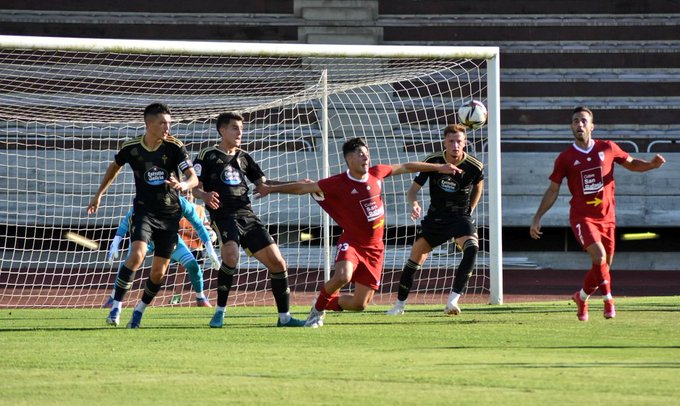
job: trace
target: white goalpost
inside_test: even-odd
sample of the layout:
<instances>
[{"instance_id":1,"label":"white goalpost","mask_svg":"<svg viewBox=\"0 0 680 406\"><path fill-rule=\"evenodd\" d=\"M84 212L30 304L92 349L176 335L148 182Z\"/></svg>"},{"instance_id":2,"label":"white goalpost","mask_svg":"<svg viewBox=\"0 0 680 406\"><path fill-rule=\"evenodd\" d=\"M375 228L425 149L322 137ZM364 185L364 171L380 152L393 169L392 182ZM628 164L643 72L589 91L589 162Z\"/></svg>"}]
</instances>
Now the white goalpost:
<instances>
[{"instance_id":1,"label":"white goalpost","mask_svg":"<svg viewBox=\"0 0 680 406\"><path fill-rule=\"evenodd\" d=\"M484 297L493 305L503 302L501 228L499 50L495 47L325 45L123 40L0 36L0 307L99 307L108 295L119 264L112 266L105 261L106 252L121 219L133 203L134 185L131 171L126 166L103 198L99 213L89 217L85 210L111 160L125 140L144 133L143 108L153 101L169 104L173 119L172 133L185 143L193 159L201 148L218 143L214 120L223 111L237 111L245 116L243 148L253 156L270 180L319 179L345 170L341 147L346 139L362 136L370 147L372 163L391 164L424 159L431 152L441 150L442 128L457 121L456 109L472 99L483 101L489 112L488 125L468 132L468 150L485 164L485 190L474 216L480 236L480 254L466 294ZM254 211L270 229L288 263L292 303L306 305L331 271L334 239L340 230L309 196L272 195L260 200L252 199ZM405 194L414 176L406 175L385 179L386 249L382 286L374 302L391 304L418 225L410 220ZM462 255L451 242L433 251L415 280L409 303L443 303L451 288L455 270ZM273 303L266 268L242 254L229 305L260 305ZM188 304L194 302L188 276L172 264L166 282L153 305ZM141 282L150 269L148 259L126 298L126 307L141 297ZM207 295L214 300L217 273L208 269L209 261L203 267ZM63 237L68 231L98 242L98 246L85 247ZM423 207L429 206L428 187L424 187L420 198Z\"/></svg>"}]
</instances>

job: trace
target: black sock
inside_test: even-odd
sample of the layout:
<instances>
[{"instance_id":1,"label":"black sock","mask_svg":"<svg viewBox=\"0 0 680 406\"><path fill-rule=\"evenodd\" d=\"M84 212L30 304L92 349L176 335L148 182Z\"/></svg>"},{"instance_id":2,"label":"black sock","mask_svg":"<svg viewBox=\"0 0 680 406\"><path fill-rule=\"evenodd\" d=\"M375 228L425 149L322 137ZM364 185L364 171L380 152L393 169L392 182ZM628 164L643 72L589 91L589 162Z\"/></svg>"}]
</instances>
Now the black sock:
<instances>
[{"instance_id":1,"label":"black sock","mask_svg":"<svg viewBox=\"0 0 680 406\"><path fill-rule=\"evenodd\" d=\"M162 285L162 282L159 284L152 282L150 276L146 282L143 295L141 301L147 305L149 305L155 297L159 291Z\"/></svg>"},{"instance_id":2,"label":"black sock","mask_svg":"<svg viewBox=\"0 0 680 406\"><path fill-rule=\"evenodd\" d=\"M127 291L131 288L134 277L135 272L126 267L125 265L121 265L119 270L115 281L114 296L114 300L118 301L122 301Z\"/></svg>"},{"instance_id":3,"label":"black sock","mask_svg":"<svg viewBox=\"0 0 680 406\"><path fill-rule=\"evenodd\" d=\"M402 301L406 300L410 292L413 283L414 275L417 272L421 269L421 266L415 262L409 259L404 266L400 279L398 291L398 300Z\"/></svg>"},{"instance_id":4,"label":"black sock","mask_svg":"<svg viewBox=\"0 0 680 406\"><path fill-rule=\"evenodd\" d=\"M289 312L290 292L288 281L288 275L286 271L279 273L270 273L271 283L271 287L272 291L277 307L278 313L285 313Z\"/></svg>"},{"instance_id":5,"label":"black sock","mask_svg":"<svg viewBox=\"0 0 680 406\"><path fill-rule=\"evenodd\" d=\"M226 307L227 305L229 293L233 283L233 277L236 272L236 268L230 267L223 262L218 273L217 303L217 306Z\"/></svg>"},{"instance_id":6,"label":"black sock","mask_svg":"<svg viewBox=\"0 0 680 406\"><path fill-rule=\"evenodd\" d=\"M473 270L479 248L475 239L470 239L465 242L463 249L463 257L456 271L453 284L453 292L461 294L465 291Z\"/></svg>"}]
</instances>

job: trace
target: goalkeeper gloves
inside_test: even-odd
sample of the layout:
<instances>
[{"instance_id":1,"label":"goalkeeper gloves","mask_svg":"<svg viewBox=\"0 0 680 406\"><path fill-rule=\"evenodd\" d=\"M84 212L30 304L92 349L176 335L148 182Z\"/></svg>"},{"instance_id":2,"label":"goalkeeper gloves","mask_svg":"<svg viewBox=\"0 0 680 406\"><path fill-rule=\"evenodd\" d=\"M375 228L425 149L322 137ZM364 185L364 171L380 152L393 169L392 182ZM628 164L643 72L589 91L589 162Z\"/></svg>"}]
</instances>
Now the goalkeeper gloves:
<instances>
[{"instance_id":1,"label":"goalkeeper gloves","mask_svg":"<svg viewBox=\"0 0 680 406\"><path fill-rule=\"evenodd\" d=\"M106 258L107 262L111 265L113 265L114 261L115 260L119 258L119 246L122 240L122 236L116 235L112 241Z\"/></svg>"},{"instance_id":2,"label":"goalkeeper gloves","mask_svg":"<svg viewBox=\"0 0 680 406\"><path fill-rule=\"evenodd\" d=\"M217 254L214 249L211 245L206 245L205 247L205 251L206 251L211 261L212 265L212 269L217 270L219 270L221 266L221 259Z\"/></svg>"}]
</instances>

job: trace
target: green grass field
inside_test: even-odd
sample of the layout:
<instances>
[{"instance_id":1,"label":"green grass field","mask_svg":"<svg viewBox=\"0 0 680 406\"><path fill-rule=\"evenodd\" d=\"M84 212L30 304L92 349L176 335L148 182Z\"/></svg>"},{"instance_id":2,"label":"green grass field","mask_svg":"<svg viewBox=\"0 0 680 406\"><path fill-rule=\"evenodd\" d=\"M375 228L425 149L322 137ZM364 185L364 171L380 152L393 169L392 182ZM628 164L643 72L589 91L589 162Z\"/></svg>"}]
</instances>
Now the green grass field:
<instances>
[{"instance_id":1,"label":"green grass field","mask_svg":"<svg viewBox=\"0 0 680 406\"><path fill-rule=\"evenodd\" d=\"M328 314L324 328L276 329L274 307L230 307L224 329L211 329L206 327L213 310L202 308L149 308L139 331L105 326L106 309L64 310L0 309L0 404L313 404L386 404L597 404L634 405L680 403L680 297L618 298L616 320L603 320L600 301L592 301L590 322L577 322L574 304L565 301L501 305L463 305L463 313L457 317L443 316L440 306L411 306L405 315L396 318L383 315L386 307L376 306L363 313ZM132 309L124 309L121 325L127 322ZM304 318L308 308L294 308L296 315Z\"/></svg>"}]
</instances>

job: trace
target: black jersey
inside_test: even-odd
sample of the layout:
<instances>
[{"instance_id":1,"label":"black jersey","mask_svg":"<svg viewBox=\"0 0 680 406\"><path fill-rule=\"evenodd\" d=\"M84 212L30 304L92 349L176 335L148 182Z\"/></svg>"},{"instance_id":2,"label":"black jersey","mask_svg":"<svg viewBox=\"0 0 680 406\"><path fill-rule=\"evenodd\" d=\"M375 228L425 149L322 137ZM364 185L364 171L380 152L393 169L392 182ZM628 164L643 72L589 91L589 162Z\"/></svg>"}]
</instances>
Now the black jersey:
<instances>
[{"instance_id":1,"label":"black jersey","mask_svg":"<svg viewBox=\"0 0 680 406\"><path fill-rule=\"evenodd\" d=\"M200 181L202 182L204 191L209 192L213 191L219 193L221 206L216 211L208 208L213 219L220 217L233 217L239 209L251 210L251 204L248 194L249 188L246 182L246 178L253 184L265 176L262 170L249 154L242 150L237 150L234 155L230 155L215 146L200 150L194 164L194 168Z\"/></svg>"},{"instance_id":2,"label":"black jersey","mask_svg":"<svg viewBox=\"0 0 680 406\"><path fill-rule=\"evenodd\" d=\"M178 169L183 172L192 166L191 160L183 143L174 137L167 137L155 150L151 150L142 143L143 136L139 136L124 143L121 149L115 156L115 162L122 167L127 162L133 170L136 189L136 195L134 201L135 212L147 212L165 216L175 216L181 213L181 209L178 192L165 183L172 173L179 180Z\"/></svg>"},{"instance_id":3,"label":"black jersey","mask_svg":"<svg viewBox=\"0 0 680 406\"><path fill-rule=\"evenodd\" d=\"M484 179L483 172L483 164L473 156L466 154L462 162L456 165L463 172L455 175L433 172L421 172L415 177L414 181L422 187L430 179L430 185L429 187L431 200L429 212L436 213L454 213L458 214L470 212L470 196L473 186L477 184ZM436 164L444 164L448 163L444 157L444 152L439 152L429 155L424 162Z\"/></svg>"}]
</instances>

